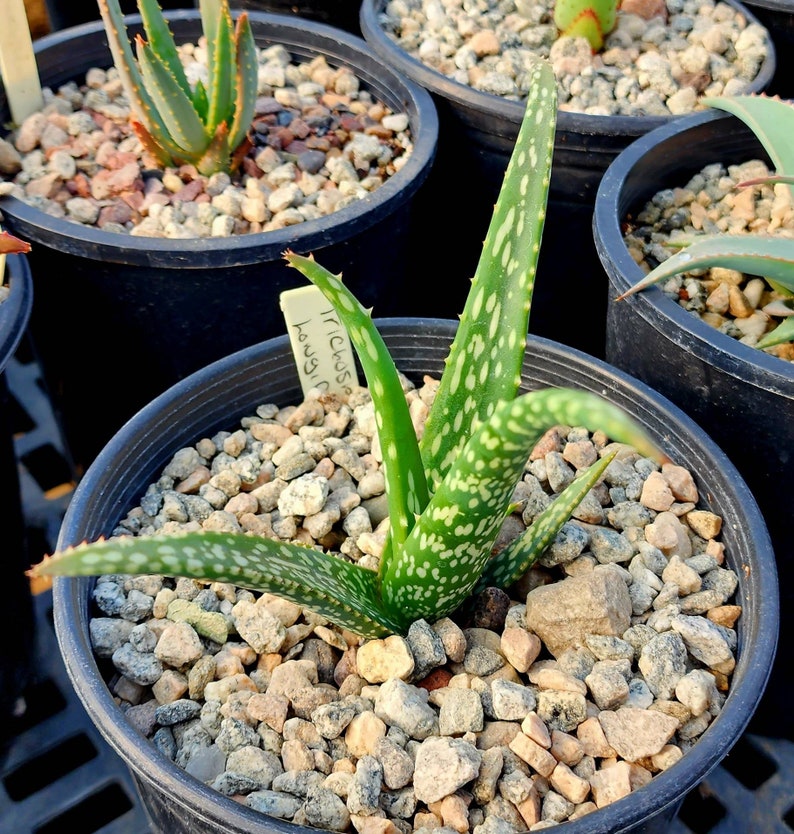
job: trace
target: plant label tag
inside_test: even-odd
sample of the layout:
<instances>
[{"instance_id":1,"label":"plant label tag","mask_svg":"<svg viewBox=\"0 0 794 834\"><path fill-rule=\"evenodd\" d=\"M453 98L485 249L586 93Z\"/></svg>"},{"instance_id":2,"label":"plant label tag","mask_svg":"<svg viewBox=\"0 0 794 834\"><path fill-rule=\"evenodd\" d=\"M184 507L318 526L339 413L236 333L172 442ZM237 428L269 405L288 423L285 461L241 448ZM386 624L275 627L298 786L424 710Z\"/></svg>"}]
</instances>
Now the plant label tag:
<instances>
[{"instance_id":1,"label":"plant label tag","mask_svg":"<svg viewBox=\"0 0 794 834\"><path fill-rule=\"evenodd\" d=\"M348 334L334 308L317 287L311 285L281 292L280 304L285 320L304 396L311 389L348 394L358 383L358 379L353 352Z\"/></svg>"}]
</instances>

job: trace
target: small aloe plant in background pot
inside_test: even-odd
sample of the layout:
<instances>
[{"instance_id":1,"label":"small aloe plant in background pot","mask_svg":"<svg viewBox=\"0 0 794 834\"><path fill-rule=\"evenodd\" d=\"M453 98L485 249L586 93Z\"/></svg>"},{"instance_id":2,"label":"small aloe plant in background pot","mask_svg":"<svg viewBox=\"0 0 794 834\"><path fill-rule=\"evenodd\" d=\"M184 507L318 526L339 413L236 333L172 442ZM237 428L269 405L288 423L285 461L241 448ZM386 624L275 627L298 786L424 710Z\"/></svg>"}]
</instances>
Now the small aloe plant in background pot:
<instances>
[{"instance_id":1,"label":"small aloe plant in background pot","mask_svg":"<svg viewBox=\"0 0 794 834\"><path fill-rule=\"evenodd\" d=\"M775 573L762 520L732 465L693 423L649 389L574 350L526 335L544 216L556 112L553 80L548 65L540 62L526 114L460 323L422 318L372 320L339 279L312 258L287 252L286 259L325 294L349 333L368 384L383 462L388 525L376 568L316 544L236 532L171 530L165 534L121 535L120 517L182 445L213 435L236 418L258 432L247 417L263 400L287 406L298 398L295 361L283 336L226 357L171 388L139 413L108 444L79 485L65 517L56 554L33 568L34 575L53 575L56 629L69 674L94 721L130 767L153 819L165 830L195 834L301 830L255 810L278 813L268 784L250 785L248 808L184 773L161 749L144 739L120 710L97 663L91 639L91 607L110 587L93 579L99 573L197 577L227 587L263 589L262 606L274 596L306 605L310 624L363 672L366 653L378 659L410 646L418 633L432 639L433 625L458 630L452 618L481 596L503 593L546 548L580 502L615 461L610 448L541 513L521 536L495 543L508 516L515 516L516 488L533 443L558 422L585 425L630 444L627 461L649 454L639 469L658 473L667 461L683 461L697 467L706 513L731 517L724 529L726 554L751 566L749 574L736 574L741 608L736 666L725 656L719 664L732 677L726 699L713 692L714 721L682 760L641 788L641 800L586 802L579 792L581 818L568 821L571 832L648 831L647 825L668 822L685 795L726 754L749 719L775 649ZM393 730L421 760L431 758L435 739L464 766L458 787L440 789L434 780L382 794L386 804L401 797L412 809L442 812L438 802L466 805L461 789L478 776L484 754L475 731L436 737L437 716L423 729ZM341 742L328 742L344 759L353 783L338 796L328 787L295 800L295 822L343 829L352 815L360 825L395 806L360 802L365 779L380 796L382 775L375 753L342 753ZM522 779L525 793L509 811L516 820L540 820L541 798L534 781L558 766L539 735L542 760L529 767L530 734L541 730L529 713L525 731L514 721L515 748L496 743L508 761L504 775ZM429 374L432 404L418 440L398 369L416 382ZM383 679L383 692L399 689L430 720L429 692L412 679L414 659L401 677ZM625 615L631 610L626 581L618 569L589 567L615 591ZM352 696L367 715L380 710L377 687L365 687ZM524 635L533 612L530 592L523 621L521 603L511 609ZM295 645L290 656L270 659L286 673L301 650ZM515 694L529 695L527 684L515 672ZM338 810L333 823L319 812L320 805ZM570 625L558 605L556 632ZM633 767L624 760L613 773L628 776ZM575 777L578 792L592 789L585 777ZM484 821L487 812L478 805L470 819ZM672 732L678 721L654 714ZM345 701L340 690L326 707ZM473 640L477 629L455 632ZM253 418L276 429L280 421ZM262 678L262 694L276 694ZM545 656L538 671L554 661ZM490 692L491 675L481 681Z\"/></svg>"},{"instance_id":2,"label":"small aloe plant in background pot","mask_svg":"<svg viewBox=\"0 0 794 834\"><path fill-rule=\"evenodd\" d=\"M133 129L145 148L162 167L193 163L200 174L209 175L222 171L228 173L237 169L251 144L249 136L252 126L258 89L258 63L256 45L247 14L243 12L233 21L227 0L200 0L199 6L207 53L207 84L200 78L192 83L188 80L175 42L157 0L140 0L139 7L148 42L140 34L136 38L136 56L132 52L118 0L98 0L113 60L131 107Z\"/></svg>"}]
</instances>

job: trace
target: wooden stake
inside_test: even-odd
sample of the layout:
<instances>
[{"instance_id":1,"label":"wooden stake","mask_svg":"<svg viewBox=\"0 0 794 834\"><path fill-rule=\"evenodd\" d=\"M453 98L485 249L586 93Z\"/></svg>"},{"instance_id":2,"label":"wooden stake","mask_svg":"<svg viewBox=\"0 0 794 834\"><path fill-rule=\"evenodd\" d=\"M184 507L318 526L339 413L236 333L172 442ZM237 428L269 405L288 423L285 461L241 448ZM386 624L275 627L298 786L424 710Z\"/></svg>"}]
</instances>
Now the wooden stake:
<instances>
[{"instance_id":1,"label":"wooden stake","mask_svg":"<svg viewBox=\"0 0 794 834\"><path fill-rule=\"evenodd\" d=\"M0 25L0 70L13 123L18 125L28 116L42 108L43 104L42 92L27 17L23 0L3 0L4 10L3 19Z\"/></svg>"}]
</instances>

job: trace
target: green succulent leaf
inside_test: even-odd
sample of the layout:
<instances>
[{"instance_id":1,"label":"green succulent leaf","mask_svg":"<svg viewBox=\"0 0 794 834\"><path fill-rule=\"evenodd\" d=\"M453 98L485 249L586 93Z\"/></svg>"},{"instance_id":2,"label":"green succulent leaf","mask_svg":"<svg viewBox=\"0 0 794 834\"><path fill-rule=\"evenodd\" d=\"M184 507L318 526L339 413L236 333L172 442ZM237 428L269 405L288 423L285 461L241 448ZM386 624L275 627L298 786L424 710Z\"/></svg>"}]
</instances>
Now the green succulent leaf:
<instances>
[{"instance_id":1,"label":"green succulent leaf","mask_svg":"<svg viewBox=\"0 0 794 834\"><path fill-rule=\"evenodd\" d=\"M203 153L210 139L206 132L205 126L195 109L191 96L185 92L167 65L163 64L152 48L141 37L136 40L138 61L144 83L153 103L156 108L169 135L177 153L187 158Z\"/></svg>"},{"instance_id":2,"label":"green succulent leaf","mask_svg":"<svg viewBox=\"0 0 794 834\"><path fill-rule=\"evenodd\" d=\"M248 16L243 12L237 19L235 32L236 64L238 68L235 85L235 95L232 112L233 116L230 128L229 148L236 149L246 140L254 118L258 86L258 60L256 44Z\"/></svg>"},{"instance_id":3,"label":"green succulent leaf","mask_svg":"<svg viewBox=\"0 0 794 834\"><path fill-rule=\"evenodd\" d=\"M454 611L472 592L490 557L491 549L509 508L515 486L522 473L531 449L549 427L560 424L585 426L592 430L601 429L612 438L629 444L660 461L662 457L637 424L618 408L597 396L583 391L549 388L526 393L513 400L500 403L487 420L479 425L469 439L400 550L396 551L382 579L381 591L386 608L402 618L405 627L417 618L434 619ZM560 525L569 518L560 514Z\"/></svg>"},{"instance_id":4,"label":"green succulent leaf","mask_svg":"<svg viewBox=\"0 0 794 834\"><path fill-rule=\"evenodd\" d=\"M373 637L396 631L397 625L382 608L378 598L376 573L340 558L303 546L242 533L226 533L202 530L197 532L144 536L123 536L68 548L36 566L38 575L57 576L61 575L88 576L110 573L152 573L231 583L241 587L274 594L308 608L342 626L364 636Z\"/></svg>"},{"instance_id":5,"label":"green succulent leaf","mask_svg":"<svg viewBox=\"0 0 794 834\"><path fill-rule=\"evenodd\" d=\"M519 579L537 560L551 543L585 496L596 484L617 454L617 449L605 455L589 467L578 477L544 510L540 513L522 535L513 540L502 550L488 561L484 570L473 591L475 595L488 587L507 588Z\"/></svg>"},{"instance_id":6,"label":"green succulent leaf","mask_svg":"<svg viewBox=\"0 0 794 834\"><path fill-rule=\"evenodd\" d=\"M234 104L232 68L233 64L232 57L235 52L233 23L227 6L217 10L217 15L210 15L212 37L207 36L208 61L209 71L207 93L209 105L207 117L207 130L214 131L220 123L230 121ZM207 2L202 2L202 8L206 8Z\"/></svg>"},{"instance_id":7,"label":"green succulent leaf","mask_svg":"<svg viewBox=\"0 0 794 834\"><path fill-rule=\"evenodd\" d=\"M618 0L555 0L553 17L558 30L563 35L574 37L584 37L589 41L593 51L597 52L603 47L605 35L609 34L616 24L617 16Z\"/></svg>"},{"instance_id":8,"label":"green succulent leaf","mask_svg":"<svg viewBox=\"0 0 794 834\"><path fill-rule=\"evenodd\" d=\"M377 422L378 436L382 452L390 523L390 548L381 564L381 573L392 549L401 547L414 524L415 518L424 511L429 499L428 487L416 436L397 370L382 337L373 324L370 312L363 307L337 276L315 262L313 258L286 252L285 257L289 265L297 269L324 293L336 310L348 332L361 364L373 401Z\"/></svg>"},{"instance_id":9,"label":"green succulent leaf","mask_svg":"<svg viewBox=\"0 0 794 834\"><path fill-rule=\"evenodd\" d=\"M682 250L675 253L656 267L624 293L617 297L618 301L661 281L682 273L719 266L769 278L777 282L789 291L794 291L794 239L781 237L754 234L740 235L717 234L700 236Z\"/></svg>"},{"instance_id":10,"label":"green succulent leaf","mask_svg":"<svg viewBox=\"0 0 794 834\"><path fill-rule=\"evenodd\" d=\"M442 480L476 422L485 419L499 401L513 400L519 387L535 276L547 203L557 110L556 82L550 64L540 60L532 70L532 78L525 113L490 224L475 274L421 443L424 465L431 485Z\"/></svg>"},{"instance_id":11,"label":"green succulent leaf","mask_svg":"<svg viewBox=\"0 0 794 834\"><path fill-rule=\"evenodd\" d=\"M701 100L708 106L728 112L740 119L748 126L767 152L778 175L791 177L794 173L794 107L791 102L761 94L718 97L707 97Z\"/></svg>"},{"instance_id":12,"label":"green succulent leaf","mask_svg":"<svg viewBox=\"0 0 794 834\"><path fill-rule=\"evenodd\" d=\"M192 93L171 31L166 20L163 15L157 0L139 0L138 5L148 42L159 63L166 67L169 72L188 98Z\"/></svg>"},{"instance_id":13,"label":"green succulent leaf","mask_svg":"<svg viewBox=\"0 0 794 834\"><path fill-rule=\"evenodd\" d=\"M756 347L760 349L765 349L789 342L794 340L794 315L787 318L773 330L766 334L756 343Z\"/></svg>"},{"instance_id":14,"label":"green succulent leaf","mask_svg":"<svg viewBox=\"0 0 794 834\"><path fill-rule=\"evenodd\" d=\"M173 148L168 132L156 108L147 92L127 35L121 9L117 0L98 0L98 6L103 22L113 60L128 99L133 116L133 127L137 121L151 142L146 143L149 150L155 150L162 164L168 164ZM159 14L159 7L151 0L141 0L155 6Z\"/></svg>"}]
</instances>

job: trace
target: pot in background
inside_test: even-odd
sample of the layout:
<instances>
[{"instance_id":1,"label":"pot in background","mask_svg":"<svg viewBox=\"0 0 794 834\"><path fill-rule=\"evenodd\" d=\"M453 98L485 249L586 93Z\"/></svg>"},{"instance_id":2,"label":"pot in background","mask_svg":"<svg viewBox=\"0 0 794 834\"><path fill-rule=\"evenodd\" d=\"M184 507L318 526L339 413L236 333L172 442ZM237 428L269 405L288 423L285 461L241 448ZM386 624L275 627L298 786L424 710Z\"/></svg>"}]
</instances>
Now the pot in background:
<instances>
[{"instance_id":1,"label":"pot in background","mask_svg":"<svg viewBox=\"0 0 794 834\"><path fill-rule=\"evenodd\" d=\"M408 112L414 150L405 165L370 196L324 217L276 231L209 239L167 239L116 234L54 217L9 196L1 201L7 229L34 244L30 259L37 294L30 327L54 408L79 475L121 424L162 390L206 364L243 347L287 331L278 302L281 291L306 284L281 258L285 249L314 254L320 263L343 276L353 292L379 315L416 314L426 297L414 268L419 257L409 246L413 202L433 164L438 134L438 117L430 94L383 62L361 39L336 28L290 16L249 13L258 47L282 43L297 61L324 55L331 66L350 66L366 89L397 112ZM97 21L40 38L34 45L42 85L55 88L73 78L82 81L89 67L113 65L102 22ZM196 40L202 29L198 10L165 13L178 43ZM140 15L126 17L130 34L141 30ZM6 104L0 93L0 114Z\"/></svg>"},{"instance_id":2,"label":"pot in background","mask_svg":"<svg viewBox=\"0 0 794 834\"><path fill-rule=\"evenodd\" d=\"M722 534L729 562L738 575L737 601L744 607L738 626L739 648L730 692L718 717L683 759L631 796L564 826L568 834L664 834L686 794L720 762L744 730L760 698L774 656L778 620L775 564L769 537L756 504L737 471L701 428L663 397L622 372L566 346L530 336L522 377L522 389L570 385L604 395L635 416L655 440L676 460L692 469L705 506L726 519ZM219 430L237 426L240 418L265 401L285 406L303 398L287 336L254 345L207 366L166 391L127 422L100 453L77 488L65 515L57 548L110 533L177 450ZM69 676L92 721L129 768L156 828L174 834L306 834L310 830L256 813L193 778L163 755L128 722L106 685L91 646L89 631L93 578L57 578L53 588L54 617L60 647ZM424 374L441 374L457 322L410 318L376 321L398 368L417 383Z\"/></svg>"},{"instance_id":3,"label":"pot in background","mask_svg":"<svg viewBox=\"0 0 794 834\"><path fill-rule=\"evenodd\" d=\"M259 11L286 14L292 14L300 18L317 21L343 29L353 34L361 35L358 19L360 4L359 0L234 0L232 5L235 10ZM194 0L197 8L199 0Z\"/></svg>"},{"instance_id":4,"label":"pot in background","mask_svg":"<svg viewBox=\"0 0 794 834\"><path fill-rule=\"evenodd\" d=\"M10 720L17 708L17 703L31 678L31 663L35 642L35 620L31 590L25 571L30 565L13 433L18 429L13 423L14 403L8 385L6 369L27 329L33 303L33 280L26 255L6 255L5 276L0 275L0 283L8 283L9 295L0 304L0 475L3 497L0 503L0 528L2 532L2 564L4 592L3 603L0 607L0 633L9 635L0 651L0 741L10 730Z\"/></svg>"},{"instance_id":5,"label":"pot in background","mask_svg":"<svg viewBox=\"0 0 794 834\"><path fill-rule=\"evenodd\" d=\"M660 128L637 140L618 156L604 175L596 200L593 225L595 243L608 278L607 361L638 378L666 396L702 426L738 468L763 512L776 552L781 581L782 634L783 646L762 706L754 720L754 729L772 736L794 738L794 717L790 709L790 675L786 658L791 656L794 637L794 552L790 530L794 502L794 365L722 334L665 296L660 287L653 286L616 303L615 298L641 279L643 273L624 245L621 224L627 216L635 214L661 189L682 186L707 164L720 162L726 165L757 158L770 162L759 141L738 117L708 110Z\"/></svg>"},{"instance_id":6,"label":"pot in background","mask_svg":"<svg viewBox=\"0 0 794 834\"><path fill-rule=\"evenodd\" d=\"M359 26L366 41L383 60L431 92L439 112L440 128L437 160L416 205L421 219L415 228L427 247L425 266L428 281L444 280L444 289L431 313L453 319L462 311L491 214L524 112L524 103L489 94L456 82L411 56L386 34L378 19L388 0L362 0ZM678 117L653 116L599 116L559 110L546 219L530 323L530 332L558 340L603 359L606 324L605 279L592 239L591 223L595 196L602 175L616 155L637 137ZM775 57L773 48L750 89L758 92L766 88L774 72ZM725 0L753 22L753 15L736 0Z\"/></svg>"}]
</instances>

